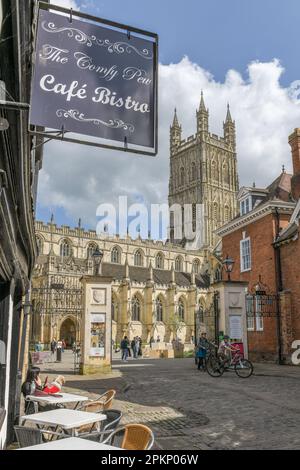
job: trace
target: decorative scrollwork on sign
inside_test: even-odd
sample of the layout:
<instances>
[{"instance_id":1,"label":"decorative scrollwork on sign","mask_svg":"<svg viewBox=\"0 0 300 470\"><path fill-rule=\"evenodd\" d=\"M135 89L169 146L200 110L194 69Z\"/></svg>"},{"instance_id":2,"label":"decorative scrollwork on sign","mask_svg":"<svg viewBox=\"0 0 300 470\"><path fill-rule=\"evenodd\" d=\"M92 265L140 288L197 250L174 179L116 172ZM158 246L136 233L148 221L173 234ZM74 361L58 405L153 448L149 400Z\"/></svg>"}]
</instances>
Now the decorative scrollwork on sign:
<instances>
[{"instance_id":1,"label":"decorative scrollwork on sign","mask_svg":"<svg viewBox=\"0 0 300 470\"><path fill-rule=\"evenodd\" d=\"M108 39L98 39L95 35L89 36L85 33L77 28L69 27L58 27L52 22L42 21L42 27L46 32L55 33L67 32L68 37L74 39L81 44L85 44L89 47L96 45L102 47L106 47L109 53L113 53L122 54L125 52L129 54L133 51L137 54L144 58L149 60L153 59L153 54L151 54L149 50L145 48L140 50L131 44L128 44L125 42L120 41L116 42L112 42Z\"/></svg>"},{"instance_id":2,"label":"decorative scrollwork on sign","mask_svg":"<svg viewBox=\"0 0 300 470\"><path fill-rule=\"evenodd\" d=\"M125 122L119 119L111 119L106 122L97 118L86 118L84 114L79 112L78 110L73 109L69 110L59 109L56 113L57 117L70 118L80 122L90 122L97 126L103 125L110 128L117 128L115 129L122 128L130 132L134 132L135 129L133 125L129 123L125 123Z\"/></svg>"}]
</instances>

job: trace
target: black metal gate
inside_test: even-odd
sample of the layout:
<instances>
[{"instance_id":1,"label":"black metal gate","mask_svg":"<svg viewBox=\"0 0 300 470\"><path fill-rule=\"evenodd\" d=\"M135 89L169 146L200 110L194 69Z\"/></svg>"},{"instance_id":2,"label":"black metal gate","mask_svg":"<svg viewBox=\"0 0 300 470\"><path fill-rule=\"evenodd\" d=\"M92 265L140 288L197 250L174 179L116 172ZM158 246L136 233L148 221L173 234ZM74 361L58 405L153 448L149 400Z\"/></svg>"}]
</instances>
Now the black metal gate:
<instances>
[{"instance_id":1,"label":"black metal gate","mask_svg":"<svg viewBox=\"0 0 300 470\"><path fill-rule=\"evenodd\" d=\"M256 290L255 293L250 293L246 294L246 311L247 321L248 341L255 338L255 342L259 345L259 348L262 352L262 358L264 355L263 350L267 348L268 342L274 341L276 345L272 355L277 356L279 364L282 362L282 344L281 329L280 306L279 298L278 294L269 294L264 290Z\"/></svg>"}]
</instances>

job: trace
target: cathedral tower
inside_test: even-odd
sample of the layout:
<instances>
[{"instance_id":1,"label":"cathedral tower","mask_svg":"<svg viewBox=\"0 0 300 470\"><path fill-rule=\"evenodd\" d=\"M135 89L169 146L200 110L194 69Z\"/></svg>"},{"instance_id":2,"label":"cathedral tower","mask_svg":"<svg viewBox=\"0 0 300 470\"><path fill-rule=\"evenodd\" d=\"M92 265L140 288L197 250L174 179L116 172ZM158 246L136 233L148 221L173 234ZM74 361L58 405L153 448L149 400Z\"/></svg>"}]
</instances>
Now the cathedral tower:
<instances>
[{"instance_id":1,"label":"cathedral tower","mask_svg":"<svg viewBox=\"0 0 300 470\"><path fill-rule=\"evenodd\" d=\"M213 233L216 229L234 217L237 212L236 197L239 185L238 181L236 147L236 138L235 123L232 119L228 104L226 118L223 124L224 135L221 137L209 132L209 113L204 101L202 91L199 108L196 112L197 131L195 135L182 139L182 128L179 124L176 109L170 132L170 169L169 192L169 206L176 204L181 205L183 214L185 204L192 205L193 228L196 204L202 204L203 209L204 237L203 248L213 249L218 241L217 236ZM174 239L174 230L176 223L171 213L170 228L170 236L172 241L183 241Z\"/></svg>"}]
</instances>

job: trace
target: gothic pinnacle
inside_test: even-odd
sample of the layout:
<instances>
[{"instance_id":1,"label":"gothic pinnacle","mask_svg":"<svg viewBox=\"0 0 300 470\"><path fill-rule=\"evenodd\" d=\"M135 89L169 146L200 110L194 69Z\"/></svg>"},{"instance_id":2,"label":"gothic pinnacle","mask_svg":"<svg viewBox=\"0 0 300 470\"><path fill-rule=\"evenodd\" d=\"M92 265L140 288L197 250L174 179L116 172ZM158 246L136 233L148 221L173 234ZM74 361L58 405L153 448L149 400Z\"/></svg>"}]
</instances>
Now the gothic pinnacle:
<instances>
[{"instance_id":1,"label":"gothic pinnacle","mask_svg":"<svg viewBox=\"0 0 300 470\"><path fill-rule=\"evenodd\" d=\"M230 107L228 102L227 107L227 112L226 119L226 123L231 122L229 123L233 123L230 111Z\"/></svg>"},{"instance_id":2,"label":"gothic pinnacle","mask_svg":"<svg viewBox=\"0 0 300 470\"><path fill-rule=\"evenodd\" d=\"M201 96L199 110L201 111L205 111L205 112L207 111L205 106L203 94L203 92L201 89Z\"/></svg>"}]
</instances>

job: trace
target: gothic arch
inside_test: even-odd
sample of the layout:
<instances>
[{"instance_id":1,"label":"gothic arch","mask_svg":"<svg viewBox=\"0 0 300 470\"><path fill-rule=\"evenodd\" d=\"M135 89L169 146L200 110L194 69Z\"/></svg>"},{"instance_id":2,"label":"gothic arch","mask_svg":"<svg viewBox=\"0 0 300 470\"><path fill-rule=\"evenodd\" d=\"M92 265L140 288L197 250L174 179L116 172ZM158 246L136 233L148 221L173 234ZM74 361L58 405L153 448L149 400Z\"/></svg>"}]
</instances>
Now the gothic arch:
<instances>
[{"instance_id":1,"label":"gothic arch","mask_svg":"<svg viewBox=\"0 0 300 470\"><path fill-rule=\"evenodd\" d=\"M122 250L118 245L116 245L112 248L111 253L111 262L117 264L121 264Z\"/></svg>"},{"instance_id":2,"label":"gothic arch","mask_svg":"<svg viewBox=\"0 0 300 470\"><path fill-rule=\"evenodd\" d=\"M131 299L131 321L140 322L144 321L143 320L144 300L142 296L139 292L135 292Z\"/></svg>"},{"instance_id":3,"label":"gothic arch","mask_svg":"<svg viewBox=\"0 0 300 470\"><path fill-rule=\"evenodd\" d=\"M98 246L95 242L89 242L86 248L87 252L87 257L90 258L91 258L96 250L97 250Z\"/></svg>"},{"instance_id":4,"label":"gothic arch","mask_svg":"<svg viewBox=\"0 0 300 470\"><path fill-rule=\"evenodd\" d=\"M164 269L164 254L162 252L158 252L156 255L155 260L155 265L156 269Z\"/></svg>"},{"instance_id":5,"label":"gothic arch","mask_svg":"<svg viewBox=\"0 0 300 470\"><path fill-rule=\"evenodd\" d=\"M164 296L161 294L160 294L156 297L155 304L155 322L163 322L165 321L166 309L166 304Z\"/></svg>"},{"instance_id":6,"label":"gothic arch","mask_svg":"<svg viewBox=\"0 0 300 470\"><path fill-rule=\"evenodd\" d=\"M194 259L193 262L193 272L196 274L200 274L200 266L201 268L200 260L198 259Z\"/></svg>"},{"instance_id":7,"label":"gothic arch","mask_svg":"<svg viewBox=\"0 0 300 470\"><path fill-rule=\"evenodd\" d=\"M178 306L177 311L179 322L180 320L183 324L186 320L187 312L187 302L185 296L181 295L178 300Z\"/></svg>"},{"instance_id":8,"label":"gothic arch","mask_svg":"<svg viewBox=\"0 0 300 470\"><path fill-rule=\"evenodd\" d=\"M144 253L142 249L137 249L134 254L134 266L141 267L145 266L144 265Z\"/></svg>"},{"instance_id":9,"label":"gothic arch","mask_svg":"<svg viewBox=\"0 0 300 470\"><path fill-rule=\"evenodd\" d=\"M183 257L180 255L178 255L175 259L175 271L179 272L183 272Z\"/></svg>"},{"instance_id":10,"label":"gothic arch","mask_svg":"<svg viewBox=\"0 0 300 470\"><path fill-rule=\"evenodd\" d=\"M72 255L73 251L73 245L72 241L68 238L62 238L59 243L60 249L60 256L63 257L69 257Z\"/></svg>"},{"instance_id":11,"label":"gothic arch","mask_svg":"<svg viewBox=\"0 0 300 470\"><path fill-rule=\"evenodd\" d=\"M76 342L79 340L80 332L80 323L78 319L74 316L73 315L69 315L67 316L62 318L61 322L60 323L58 331L59 331L59 338L60 340L64 339L66 343L67 348L71 348L74 342Z\"/></svg>"}]
</instances>

